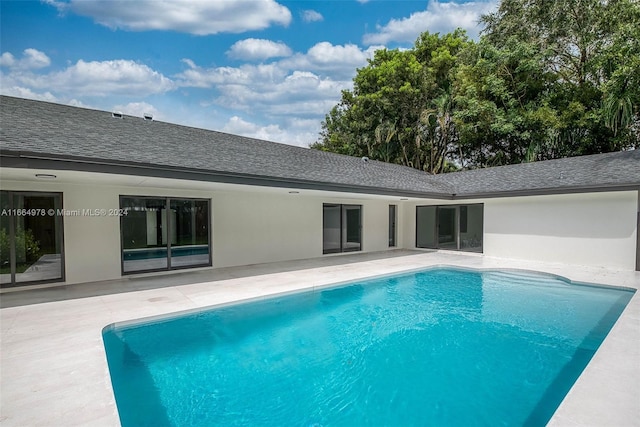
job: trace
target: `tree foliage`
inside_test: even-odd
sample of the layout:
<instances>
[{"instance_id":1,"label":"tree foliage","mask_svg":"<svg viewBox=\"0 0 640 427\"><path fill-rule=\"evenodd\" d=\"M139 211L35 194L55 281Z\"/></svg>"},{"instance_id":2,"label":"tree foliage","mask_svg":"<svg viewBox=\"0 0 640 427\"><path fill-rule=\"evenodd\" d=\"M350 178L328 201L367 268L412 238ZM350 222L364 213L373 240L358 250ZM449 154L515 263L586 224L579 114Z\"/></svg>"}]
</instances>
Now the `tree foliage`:
<instances>
[{"instance_id":1,"label":"tree foliage","mask_svg":"<svg viewBox=\"0 0 640 427\"><path fill-rule=\"evenodd\" d=\"M357 70L353 91L343 91L340 103L334 107L326 117L320 139L312 148L352 155L363 156L413 167L436 173L442 171L446 164L446 158L455 147L457 132L452 122L452 100L451 93L458 54L471 45L463 31L459 30L443 36L426 33L421 35L412 50L378 50L367 66Z\"/></svg>"},{"instance_id":2,"label":"tree foliage","mask_svg":"<svg viewBox=\"0 0 640 427\"><path fill-rule=\"evenodd\" d=\"M326 116L319 139L311 148L376 159L406 165L432 173L439 173L460 167L471 168L620 150L640 146L640 6L636 0L503 0L495 13L482 17L486 29L478 42L470 41L461 29L445 35L423 33L409 50L378 50L366 67L357 70L352 90L343 91L341 101Z\"/></svg>"}]
</instances>

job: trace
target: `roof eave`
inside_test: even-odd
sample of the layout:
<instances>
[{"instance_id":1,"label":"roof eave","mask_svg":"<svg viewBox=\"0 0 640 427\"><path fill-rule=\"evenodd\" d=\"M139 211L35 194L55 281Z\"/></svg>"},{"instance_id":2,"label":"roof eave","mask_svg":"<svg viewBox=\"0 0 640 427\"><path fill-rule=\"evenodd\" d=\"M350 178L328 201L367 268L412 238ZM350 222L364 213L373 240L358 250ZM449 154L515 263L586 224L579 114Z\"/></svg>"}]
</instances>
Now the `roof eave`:
<instances>
[{"instance_id":1,"label":"roof eave","mask_svg":"<svg viewBox=\"0 0 640 427\"><path fill-rule=\"evenodd\" d=\"M622 191L640 191L640 183L622 183L582 186L570 186L486 192L474 192L453 194L445 192L420 192L408 190L336 183L225 172L182 168L158 165L95 159L71 156L61 156L39 153L2 150L0 156L2 167L77 171L151 177L267 187L285 188L379 195L396 197L444 200L462 200L515 197Z\"/></svg>"},{"instance_id":2,"label":"roof eave","mask_svg":"<svg viewBox=\"0 0 640 427\"><path fill-rule=\"evenodd\" d=\"M181 168L139 163L92 159L68 156L56 156L38 153L19 152L4 150L0 152L1 166L10 168L63 170L163 178L255 186L285 188L367 194L398 197L427 198L446 200L452 199L452 195L448 193L426 192L418 192L409 190L345 184L255 175Z\"/></svg>"},{"instance_id":3,"label":"roof eave","mask_svg":"<svg viewBox=\"0 0 640 427\"><path fill-rule=\"evenodd\" d=\"M640 191L640 183L615 183L609 184L583 186L572 186L545 188L516 190L504 191L486 192L464 193L454 194L452 198L454 200L487 199L485 198L502 198L515 197L536 196L570 194L584 193L605 192L634 191Z\"/></svg>"}]
</instances>

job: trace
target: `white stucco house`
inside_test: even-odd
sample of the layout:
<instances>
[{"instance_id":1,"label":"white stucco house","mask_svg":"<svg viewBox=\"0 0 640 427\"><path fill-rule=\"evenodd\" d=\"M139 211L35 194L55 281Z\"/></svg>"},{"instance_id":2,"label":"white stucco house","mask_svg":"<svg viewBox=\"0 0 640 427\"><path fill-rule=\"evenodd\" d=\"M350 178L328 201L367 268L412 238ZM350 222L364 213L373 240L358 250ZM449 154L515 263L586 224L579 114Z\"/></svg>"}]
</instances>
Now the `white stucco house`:
<instances>
[{"instance_id":1,"label":"white stucco house","mask_svg":"<svg viewBox=\"0 0 640 427\"><path fill-rule=\"evenodd\" d=\"M148 117L137 117L4 96L0 97L1 285L3 290L116 279L128 275L191 268L202 269L328 256L354 251L371 252L403 247L475 252L491 256L639 271L640 150L629 151L475 170L434 176L406 167L155 121Z\"/></svg>"}]
</instances>

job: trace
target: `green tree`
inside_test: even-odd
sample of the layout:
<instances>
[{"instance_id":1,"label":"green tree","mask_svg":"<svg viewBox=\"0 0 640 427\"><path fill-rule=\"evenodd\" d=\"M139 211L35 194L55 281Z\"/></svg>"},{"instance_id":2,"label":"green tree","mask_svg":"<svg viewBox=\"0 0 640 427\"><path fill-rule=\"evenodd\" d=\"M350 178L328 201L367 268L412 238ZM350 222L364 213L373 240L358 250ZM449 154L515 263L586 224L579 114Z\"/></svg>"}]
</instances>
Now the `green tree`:
<instances>
[{"instance_id":1,"label":"green tree","mask_svg":"<svg viewBox=\"0 0 640 427\"><path fill-rule=\"evenodd\" d=\"M18 272L22 272L41 257L40 243L35 238L32 230L17 226L15 233L15 245L16 261ZM4 228L0 230L0 267L5 272L10 272L10 241L8 232Z\"/></svg>"},{"instance_id":2,"label":"green tree","mask_svg":"<svg viewBox=\"0 0 640 427\"><path fill-rule=\"evenodd\" d=\"M599 64L602 70L605 81L602 87L603 95L603 102L602 106L605 125L614 132L615 137L621 140L620 145L640 147L640 8L627 1L620 1L612 5L612 12L627 18L615 20L612 24L612 42L605 48Z\"/></svg>"},{"instance_id":3,"label":"green tree","mask_svg":"<svg viewBox=\"0 0 640 427\"><path fill-rule=\"evenodd\" d=\"M342 98L339 104L333 107L327 115L322 123L322 130L320 136L320 141L312 144L310 148L347 155L361 157L367 155L366 142L363 147L363 141L361 136L364 128L362 122L356 119L356 112L354 108L354 94L350 91L346 90L342 92Z\"/></svg>"},{"instance_id":4,"label":"green tree","mask_svg":"<svg viewBox=\"0 0 640 427\"><path fill-rule=\"evenodd\" d=\"M320 137L313 148L393 162L434 173L444 172L456 167L472 168L621 150L640 146L640 3L636 0L502 0L497 11L482 17L485 27L479 43L469 41L462 29L443 35L424 32L411 50L379 50L365 68L357 70L353 90L343 92L341 101L326 116Z\"/></svg>"},{"instance_id":5,"label":"green tree","mask_svg":"<svg viewBox=\"0 0 640 427\"><path fill-rule=\"evenodd\" d=\"M558 119L543 139L534 142L542 158L577 155L612 151L638 146L638 130L634 125L638 112L638 97L632 93L638 85L626 84L625 79L637 81L639 56L638 40L640 24L639 3L633 0L557 0L503 0L497 12L482 17L485 24L484 40L499 49L515 44L527 44L534 47L552 82L541 100Z\"/></svg>"},{"instance_id":6,"label":"green tree","mask_svg":"<svg viewBox=\"0 0 640 427\"><path fill-rule=\"evenodd\" d=\"M484 39L466 54L457 76L455 91L456 109L453 116L460 133L459 160L464 166L481 167L530 161L541 157L548 158L558 157L553 142L553 130L559 126L560 119L557 113L548 103L547 94L552 91L554 82L535 46L520 42L512 36L501 49Z\"/></svg>"},{"instance_id":7,"label":"green tree","mask_svg":"<svg viewBox=\"0 0 640 427\"><path fill-rule=\"evenodd\" d=\"M414 50L378 50L366 67L357 70L353 91L343 91L340 103L333 108L323 122L320 138L312 148L354 155L364 155L371 158L409 166L435 173L441 171L445 164L445 157L452 148L457 134L453 128L450 105L437 100L450 91L458 54L471 43L461 29L446 35L423 33L417 41ZM435 115L436 111L443 113L440 119ZM447 105L448 111L442 111L443 105ZM446 121L447 127L441 126Z\"/></svg>"}]
</instances>

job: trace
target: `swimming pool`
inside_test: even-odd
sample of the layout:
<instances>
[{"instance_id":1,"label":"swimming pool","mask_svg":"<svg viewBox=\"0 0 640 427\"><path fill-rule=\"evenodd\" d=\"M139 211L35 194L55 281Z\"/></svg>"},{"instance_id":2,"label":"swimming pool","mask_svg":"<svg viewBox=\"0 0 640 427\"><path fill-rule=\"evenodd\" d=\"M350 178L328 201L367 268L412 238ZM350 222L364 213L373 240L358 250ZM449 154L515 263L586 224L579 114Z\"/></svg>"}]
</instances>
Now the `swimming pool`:
<instances>
[{"instance_id":1,"label":"swimming pool","mask_svg":"<svg viewBox=\"0 0 640 427\"><path fill-rule=\"evenodd\" d=\"M574 284L546 275L515 272L483 272L439 268L242 304L238 304L172 317L105 327L104 338L115 397L123 426L268 425L545 425L632 296L634 291Z\"/></svg>"}]
</instances>

